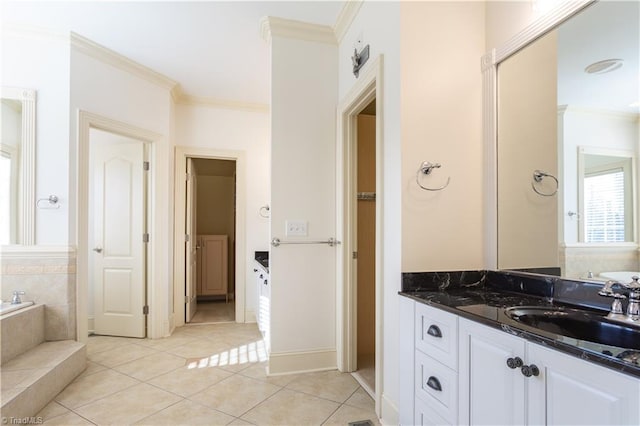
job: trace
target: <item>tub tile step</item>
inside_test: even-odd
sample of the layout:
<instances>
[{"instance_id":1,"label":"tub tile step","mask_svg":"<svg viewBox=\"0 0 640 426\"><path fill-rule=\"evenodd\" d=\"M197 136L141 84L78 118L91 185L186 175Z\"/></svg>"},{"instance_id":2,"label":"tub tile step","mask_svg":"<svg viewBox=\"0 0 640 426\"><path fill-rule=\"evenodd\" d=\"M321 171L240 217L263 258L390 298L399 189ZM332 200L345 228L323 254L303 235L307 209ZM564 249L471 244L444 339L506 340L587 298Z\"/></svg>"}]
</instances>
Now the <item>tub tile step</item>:
<instances>
[{"instance_id":1,"label":"tub tile step","mask_svg":"<svg viewBox=\"0 0 640 426\"><path fill-rule=\"evenodd\" d=\"M21 418L33 416L43 408L76 377L86 368L86 345L69 339L64 341L45 342L16 357L0 368L0 377L2 384L1 397L2 403L1 416L5 418Z\"/></svg>"}]
</instances>

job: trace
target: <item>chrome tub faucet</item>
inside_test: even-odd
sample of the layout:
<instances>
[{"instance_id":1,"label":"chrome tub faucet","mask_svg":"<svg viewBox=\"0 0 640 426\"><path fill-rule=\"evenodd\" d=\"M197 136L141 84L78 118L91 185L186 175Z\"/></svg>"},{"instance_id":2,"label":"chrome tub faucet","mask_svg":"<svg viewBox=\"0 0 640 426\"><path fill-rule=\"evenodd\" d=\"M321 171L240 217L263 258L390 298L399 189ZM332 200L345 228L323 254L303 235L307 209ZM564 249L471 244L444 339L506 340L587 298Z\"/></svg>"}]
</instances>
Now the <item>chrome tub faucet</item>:
<instances>
[{"instance_id":1,"label":"chrome tub faucet","mask_svg":"<svg viewBox=\"0 0 640 426\"><path fill-rule=\"evenodd\" d=\"M611 306L611 310L607 316L607 318L618 321L629 322L640 325L640 284L638 276L633 276L631 283L622 283L617 281L611 280L606 281L605 285L597 294L607 297L613 297L614 299ZM629 290L628 296L613 291L612 287L616 285L625 289ZM623 313L622 300L628 297L629 301L626 313Z\"/></svg>"}]
</instances>

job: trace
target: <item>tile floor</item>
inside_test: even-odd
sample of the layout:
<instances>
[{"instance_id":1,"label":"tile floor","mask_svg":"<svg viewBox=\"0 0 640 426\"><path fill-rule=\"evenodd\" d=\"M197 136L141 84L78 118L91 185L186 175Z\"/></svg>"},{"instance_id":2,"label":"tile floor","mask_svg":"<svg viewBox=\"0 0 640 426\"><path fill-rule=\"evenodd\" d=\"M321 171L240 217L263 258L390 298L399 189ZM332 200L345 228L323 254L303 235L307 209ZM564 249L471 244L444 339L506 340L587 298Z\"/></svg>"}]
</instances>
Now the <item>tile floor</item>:
<instances>
[{"instance_id":1,"label":"tile floor","mask_svg":"<svg viewBox=\"0 0 640 426\"><path fill-rule=\"evenodd\" d=\"M148 340L98 336L90 337L87 346L88 368L37 415L47 424L70 425L112 424L124 425L346 425L350 422L369 420L378 425L373 401L350 375L332 371L294 375L267 377L265 370L267 357L260 334L255 324L188 325L177 329L172 336L164 339Z\"/></svg>"},{"instance_id":2,"label":"tile floor","mask_svg":"<svg viewBox=\"0 0 640 426\"><path fill-rule=\"evenodd\" d=\"M235 302L231 301L227 302L223 301L207 301L209 302L198 301L195 315L194 315L190 323L202 323L225 322L235 322Z\"/></svg>"}]
</instances>

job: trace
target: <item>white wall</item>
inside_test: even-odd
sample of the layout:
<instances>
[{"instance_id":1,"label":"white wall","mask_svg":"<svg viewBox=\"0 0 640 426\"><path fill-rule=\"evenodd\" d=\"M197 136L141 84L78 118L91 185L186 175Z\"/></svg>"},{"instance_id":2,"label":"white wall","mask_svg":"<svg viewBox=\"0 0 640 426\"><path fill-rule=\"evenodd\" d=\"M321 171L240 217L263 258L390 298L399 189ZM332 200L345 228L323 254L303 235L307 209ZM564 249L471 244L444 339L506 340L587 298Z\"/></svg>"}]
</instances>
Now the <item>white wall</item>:
<instances>
[{"instance_id":1,"label":"white wall","mask_svg":"<svg viewBox=\"0 0 640 426\"><path fill-rule=\"evenodd\" d=\"M381 415L385 424L397 424L398 388L398 297L397 293L400 289L401 269L401 212L402 208L401 189L401 55L401 6L400 2L369 2L365 1L340 44L338 61L339 77L339 101L343 100L358 80L352 75L351 58L356 40L362 35L363 45L370 45L370 60L361 70L362 75L379 55L384 55L383 81L384 101L382 106L383 122L383 157L382 161L383 189L377 196L383 203L382 255L384 260L382 280L383 292L383 333L384 339L382 385L376 392L382 392Z\"/></svg>"},{"instance_id":2,"label":"white wall","mask_svg":"<svg viewBox=\"0 0 640 426\"><path fill-rule=\"evenodd\" d=\"M271 236L286 240L325 240L335 235L335 109L337 102L337 46L333 45L277 36L271 37L271 203ZM324 244L303 246L285 245L271 249L270 260L271 304L271 346L270 371L280 370L275 364L290 354L333 353L332 366L335 367L335 294L335 249ZM304 237L286 236L285 223L289 220L299 220L308 222L308 235ZM328 365L311 365L307 368L326 368Z\"/></svg>"},{"instance_id":3,"label":"white wall","mask_svg":"<svg viewBox=\"0 0 640 426\"><path fill-rule=\"evenodd\" d=\"M168 88L158 85L108 64L73 48L71 54L70 81L70 118L68 123L70 135L67 150L69 157L69 205L70 241L78 242L76 209L78 201L76 191L78 178L75 166L78 158L77 141L78 111L84 111L131 125L159 135L160 140L152 144L150 156L151 164L150 200L149 209L151 216L149 229L152 241L150 253L154 266L148 281L153 287L150 301L150 321L161 326L151 330L150 337L161 337L169 333L171 307L168 299L172 291L173 257L173 243L170 230L174 227L168 212L172 210L173 166L170 162L173 147L170 139L171 107L172 99ZM79 263L84 254L78 253ZM84 321L81 315L78 320Z\"/></svg>"},{"instance_id":4,"label":"white wall","mask_svg":"<svg viewBox=\"0 0 640 426\"><path fill-rule=\"evenodd\" d=\"M245 153L246 167L246 217L245 224L246 246L245 261L246 269L244 275L236 277L236 286L246 285L245 295L246 299L245 310L255 312L257 304L257 291L253 277L254 251L269 251L269 219L261 217L259 213L260 207L270 203L270 157L269 134L269 114L265 112L254 112L239 110L224 109L200 105L177 104L175 114L175 137L176 145L197 148L206 148L218 150L241 151Z\"/></svg>"},{"instance_id":5,"label":"white wall","mask_svg":"<svg viewBox=\"0 0 640 426\"><path fill-rule=\"evenodd\" d=\"M30 30L5 28L2 34L2 86L27 88L36 90L36 147L35 194L36 198L47 198L51 194L59 196L60 209L36 209L36 245L72 245L73 241L69 235L71 226L68 220L70 209L69 177L68 171L71 166L69 159L69 95L70 51L68 37L58 34L47 34Z\"/></svg>"}]
</instances>

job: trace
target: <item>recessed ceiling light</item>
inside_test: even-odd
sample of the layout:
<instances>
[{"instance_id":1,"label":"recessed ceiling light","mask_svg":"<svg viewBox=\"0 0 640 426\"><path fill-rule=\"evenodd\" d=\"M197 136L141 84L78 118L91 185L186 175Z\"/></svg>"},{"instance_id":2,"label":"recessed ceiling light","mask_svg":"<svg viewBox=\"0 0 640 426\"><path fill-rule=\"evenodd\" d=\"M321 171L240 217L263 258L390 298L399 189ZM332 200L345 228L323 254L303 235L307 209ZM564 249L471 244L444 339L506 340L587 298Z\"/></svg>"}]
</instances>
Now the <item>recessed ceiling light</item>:
<instances>
[{"instance_id":1,"label":"recessed ceiling light","mask_svg":"<svg viewBox=\"0 0 640 426\"><path fill-rule=\"evenodd\" d=\"M621 59L608 59L596 62L589 65L585 68L585 72L589 74L602 74L606 73L611 72L622 67L624 61Z\"/></svg>"}]
</instances>

